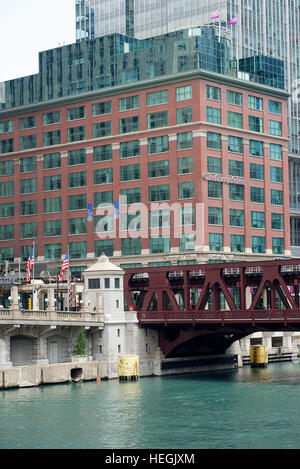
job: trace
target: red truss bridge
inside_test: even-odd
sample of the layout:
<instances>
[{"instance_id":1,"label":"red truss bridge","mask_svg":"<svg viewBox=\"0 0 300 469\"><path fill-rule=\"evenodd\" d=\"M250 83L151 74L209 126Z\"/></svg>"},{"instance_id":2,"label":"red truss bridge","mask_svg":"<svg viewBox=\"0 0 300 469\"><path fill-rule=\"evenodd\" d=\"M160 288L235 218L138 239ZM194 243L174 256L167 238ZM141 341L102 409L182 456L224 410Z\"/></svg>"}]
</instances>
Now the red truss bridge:
<instances>
[{"instance_id":1,"label":"red truss bridge","mask_svg":"<svg viewBox=\"0 0 300 469\"><path fill-rule=\"evenodd\" d=\"M300 284L300 259L290 259L259 262L246 262L142 268L125 270L124 291L127 309L137 311L140 326L159 329L161 349L166 356L172 356L172 353L187 353L187 349L194 352L208 349L215 352L223 352L235 341L252 333L260 331L295 331L300 330L299 288Z\"/></svg>"}]
</instances>

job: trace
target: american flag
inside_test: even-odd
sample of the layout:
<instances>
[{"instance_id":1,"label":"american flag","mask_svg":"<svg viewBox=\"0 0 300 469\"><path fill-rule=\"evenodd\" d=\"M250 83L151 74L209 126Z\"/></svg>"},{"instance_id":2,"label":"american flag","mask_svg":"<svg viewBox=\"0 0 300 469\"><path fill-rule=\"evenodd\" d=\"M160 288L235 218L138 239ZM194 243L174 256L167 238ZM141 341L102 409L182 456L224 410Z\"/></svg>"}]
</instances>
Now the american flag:
<instances>
[{"instance_id":1,"label":"american flag","mask_svg":"<svg viewBox=\"0 0 300 469\"><path fill-rule=\"evenodd\" d=\"M29 282L31 278L31 270L34 265L34 249L32 248L30 255L27 262L27 281Z\"/></svg>"},{"instance_id":2,"label":"american flag","mask_svg":"<svg viewBox=\"0 0 300 469\"><path fill-rule=\"evenodd\" d=\"M61 281L62 281L63 276L63 272L69 268L69 253L67 253L63 262L60 274L58 280Z\"/></svg>"}]
</instances>

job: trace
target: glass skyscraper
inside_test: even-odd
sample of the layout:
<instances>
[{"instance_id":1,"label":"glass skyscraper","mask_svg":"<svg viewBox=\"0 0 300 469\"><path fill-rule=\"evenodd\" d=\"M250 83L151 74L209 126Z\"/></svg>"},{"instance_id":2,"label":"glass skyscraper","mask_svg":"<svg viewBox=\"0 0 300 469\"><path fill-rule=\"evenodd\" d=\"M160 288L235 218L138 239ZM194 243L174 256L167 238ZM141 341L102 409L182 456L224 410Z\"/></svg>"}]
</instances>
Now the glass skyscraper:
<instances>
[{"instance_id":1,"label":"glass skyscraper","mask_svg":"<svg viewBox=\"0 0 300 469\"><path fill-rule=\"evenodd\" d=\"M261 55L283 60L285 64L285 87L291 94L288 113L289 124L290 192L291 216L291 240L294 255L300 256L300 89L300 0L140 0L76 0L77 40L96 37L117 32L143 39L183 29L195 27L214 22L217 28L221 25L222 34L230 38L232 60ZM228 25L231 18L238 18L237 25ZM212 14L219 11L219 19L211 20Z\"/></svg>"}]
</instances>

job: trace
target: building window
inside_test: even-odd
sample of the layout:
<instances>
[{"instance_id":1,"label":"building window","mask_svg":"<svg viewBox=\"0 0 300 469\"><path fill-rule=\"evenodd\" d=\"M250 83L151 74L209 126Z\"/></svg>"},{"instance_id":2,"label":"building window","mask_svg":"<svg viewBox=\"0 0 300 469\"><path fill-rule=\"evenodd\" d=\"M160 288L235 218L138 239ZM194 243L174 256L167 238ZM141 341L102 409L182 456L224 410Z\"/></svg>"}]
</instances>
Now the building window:
<instances>
[{"instance_id":1,"label":"building window","mask_svg":"<svg viewBox=\"0 0 300 469\"><path fill-rule=\"evenodd\" d=\"M269 100L269 111L270 113L281 114L282 112L282 104L279 102L273 100Z\"/></svg>"},{"instance_id":2,"label":"building window","mask_svg":"<svg viewBox=\"0 0 300 469\"><path fill-rule=\"evenodd\" d=\"M57 145L61 143L61 131L59 130L53 130L55 131L44 132L43 135L43 146L48 146Z\"/></svg>"},{"instance_id":3,"label":"building window","mask_svg":"<svg viewBox=\"0 0 300 469\"><path fill-rule=\"evenodd\" d=\"M163 127L168 126L168 111L163 111L154 113L147 115L147 128L150 129Z\"/></svg>"},{"instance_id":4,"label":"building window","mask_svg":"<svg viewBox=\"0 0 300 469\"><path fill-rule=\"evenodd\" d=\"M105 277L104 282L105 289L109 289L110 287L110 278L106 278Z\"/></svg>"},{"instance_id":5,"label":"building window","mask_svg":"<svg viewBox=\"0 0 300 469\"><path fill-rule=\"evenodd\" d=\"M35 200L31 201L23 201L20 206L21 208L21 215L33 215L37 213L37 201Z\"/></svg>"},{"instance_id":6,"label":"building window","mask_svg":"<svg viewBox=\"0 0 300 469\"><path fill-rule=\"evenodd\" d=\"M61 154L59 153L56 153L52 154L47 154L43 156L43 161L44 169L50 169L57 168L61 167Z\"/></svg>"},{"instance_id":7,"label":"building window","mask_svg":"<svg viewBox=\"0 0 300 469\"><path fill-rule=\"evenodd\" d=\"M161 91L154 92L150 93L147 93L147 106L159 105L160 104L168 103L168 90L163 90Z\"/></svg>"},{"instance_id":8,"label":"building window","mask_svg":"<svg viewBox=\"0 0 300 469\"><path fill-rule=\"evenodd\" d=\"M277 190L271 189L271 204L274 205L283 205L283 191L279 190Z\"/></svg>"},{"instance_id":9,"label":"building window","mask_svg":"<svg viewBox=\"0 0 300 469\"><path fill-rule=\"evenodd\" d=\"M229 187L229 199L233 201L244 201L244 186L239 185L235 184L230 184Z\"/></svg>"},{"instance_id":10,"label":"building window","mask_svg":"<svg viewBox=\"0 0 300 469\"><path fill-rule=\"evenodd\" d=\"M221 124L221 109L213 107L206 107L206 121L210 123L219 124Z\"/></svg>"},{"instance_id":11,"label":"building window","mask_svg":"<svg viewBox=\"0 0 300 469\"><path fill-rule=\"evenodd\" d=\"M61 212L61 198L59 197L55 198L50 198L44 199L44 213L52 213ZM33 201L31 202L35 202L37 201Z\"/></svg>"},{"instance_id":12,"label":"building window","mask_svg":"<svg viewBox=\"0 0 300 469\"><path fill-rule=\"evenodd\" d=\"M93 150L93 161L95 162L112 160L112 145L110 144L106 145L105 145L94 147Z\"/></svg>"},{"instance_id":13,"label":"building window","mask_svg":"<svg viewBox=\"0 0 300 469\"><path fill-rule=\"evenodd\" d=\"M139 188L131 188L127 189L121 189L120 193L121 197L121 204L124 205L128 205L141 202L141 189ZM150 193L150 188L149 190L149 195Z\"/></svg>"},{"instance_id":14,"label":"building window","mask_svg":"<svg viewBox=\"0 0 300 469\"><path fill-rule=\"evenodd\" d=\"M208 156L207 159L207 170L209 173L218 174L222 174L222 162L221 158L212 157Z\"/></svg>"},{"instance_id":15,"label":"building window","mask_svg":"<svg viewBox=\"0 0 300 469\"><path fill-rule=\"evenodd\" d=\"M14 161L12 160L9 160L5 161L0 161L0 177L2 176L13 175L14 173Z\"/></svg>"},{"instance_id":16,"label":"building window","mask_svg":"<svg viewBox=\"0 0 300 469\"><path fill-rule=\"evenodd\" d=\"M7 203L3 204L0 204L0 218L9 218L14 216L14 203Z\"/></svg>"},{"instance_id":17,"label":"building window","mask_svg":"<svg viewBox=\"0 0 300 469\"><path fill-rule=\"evenodd\" d=\"M12 224L8 225L0 225L0 239L4 241L6 240L10 240L14 239L14 225Z\"/></svg>"},{"instance_id":18,"label":"building window","mask_svg":"<svg viewBox=\"0 0 300 469\"><path fill-rule=\"evenodd\" d=\"M233 111L228 111L227 114L227 124L228 126L237 128L242 129L243 127L243 116L241 113L231 112Z\"/></svg>"},{"instance_id":19,"label":"building window","mask_svg":"<svg viewBox=\"0 0 300 469\"><path fill-rule=\"evenodd\" d=\"M208 181L208 198L211 198L222 199L222 183L213 181Z\"/></svg>"},{"instance_id":20,"label":"building window","mask_svg":"<svg viewBox=\"0 0 300 469\"><path fill-rule=\"evenodd\" d=\"M0 248L0 259L2 262L6 260L12 262L14 261L14 248L12 247L7 247L3 248L4 247ZM32 247L33 246L30 246L30 250ZM29 256L25 259L27 260Z\"/></svg>"},{"instance_id":21,"label":"building window","mask_svg":"<svg viewBox=\"0 0 300 469\"><path fill-rule=\"evenodd\" d=\"M265 237L257 236L252 236L252 252L255 253L261 254L265 253L266 249L265 244Z\"/></svg>"},{"instance_id":22,"label":"building window","mask_svg":"<svg viewBox=\"0 0 300 469\"><path fill-rule=\"evenodd\" d=\"M192 157L181 157L183 158L178 158L178 174L192 174L194 171L194 158Z\"/></svg>"},{"instance_id":23,"label":"building window","mask_svg":"<svg viewBox=\"0 0 300 469\"><path fill-rule=\"evenodd\" d=\"M37 167L37 161L36 157L31 157L29 158L21 158L20 163L20 172L23 173L36 171Z\"/></svg>"},{"instance_id":24,"label":"building window","mask_svg":"<svg viewBox=\"0 0 300 469\"><path fill-rule=\"evenodd\" d=\"M92 112L93 116L96 116L106 114L110 114L112 111L112 101L106 101L102 102L96 103L92 105Z\"/></svg>"},{"instance_id":25,"label":"building window","mask_svg":"<svg viewBox=\"0 0 300 469\"><path fill-rule=\"evenodd\" d=\"M138 164L132 164L134 165L121 166L120 169L120 178L121 182L124 182L134 180L139 180L140 178L140 165Z\"/></svg>"},{"instance_id":26,"label":"building window","mask_svg":"<svg viewBox=\"0 0 300 469\"><path fill-rule=\"evenodd\" d=\"M222 208L216 207L208 207L208 224L211 225L223 225L223 213Z\"/></svg>"},{"instance_id":27,"label":"building window","mask_svg":"<svg viewBox=\"0 0 300 469\"><path fill-rule=\"evenodd\" d=\"M284 239L282 238L272 238L272 248L273 254L284 254Z\"/></svg>"},{"instance_id":28,"label":"building window","mask_svg":"<svg viewBox=\"0 0 300 469\"><path fill-rule=\"evenodd\" d=\"M114 280L115 284L115 289L119 289L120 287L120 279L119 278L115 278Z\"/></svg>"},{"instance_id":29,"label":"building window","mask_svg":"<svg viewBox=\"0 0 300 469\"><path fill-rule=\"evenodd\" d=\"M84 149L80 149L78 150L73 150L68 152L68 164L69 166L85 164L86 162L86 150Z\"/></svg>"},{"instance_id":30,"label":"building window","mask_svg":"<svg viewBox=\"0 0 300 469\"><path fill-rule=\"evenodd\" d=\"M170 225L170 210L155 210L149 212L149 226L151 229L169 227Z\"/></svg>"},{"instance_id":31,"label":"building window","mask_svg":"<svg viewBox=\"0 0 300 469\"><path fill-rule=\"evenodd\" d=\"M113 202L113 191L104 191L102 192L94 193L94 203L95 207L99 207L98 206L103 204L107 205L111 205Z\"/></svg>"},{"instance_id":32,"label":"building window","mask_svg":"<svg viewBox=\"0 0 300 469\"><path fill-rule=\"evenodd\" d=\"M245 210L237 209L230 209L230 226L235 227L244 227L245 225L244 218L245 220L244 211Z\"/></svg>"},{"instance_id":33,"label":"building window","mask_svg":"<svg viewBox=\"0 0 300 469\"><path fill-rule=\"evenodd\" d=\"M186 182L182 182L178 183L178 198L180 199L184 199L193 198L194 196L194 182L192 181L188 181Z\"/></svg>"},{"instance_id":34,"label":"building window","mask_svg":"<svg viewBox=\"0 0 300 469\"><path fill-rule=\"evenodd\" d=\"M284 228L283 214L273 213L271 215L271 222L272 230L281 230L281 232Z\"/></svg>"},{"instance_id":35,"label":"building window","mask_svg":"<svg viewBox=\"0 0 300 469\"><path fill-rule=\"evenodd\" d=\"M221 99L221 89L218 87L206 85L206 98L209 99L220 101Z\"/></svg>"},{"instance_id":36,"label":"building window","mask_svg":"<svg viewBox=\"0 0 300 469\"><path fill-rule=\"evenodd\" d=\"M68 176L68 186L69 188L82 187L86 186L86 172L78 172L74 173L70 173Z\"/></svg>"},{"instance_id":37,"label":"building window","mask_svg":"<svg viewBox=\"0 0 300 469\"><path fill-rule=\"evenodd\" d=\"M130 141L121 143L120 146L120 158L126 158L140 156L140 141L138 140L133 140L135 141Z\"/></svg>"},{"instance_id":38,"label":"building window","mask_svg":"<svg viewBox=\"0 0 300 469\"><path fill-rule=\"evenodd\" d=\"M87 256L87 243L85 242L73 242L69 244L69 246L70 258L73 259L86 258Z\"/></svg>"},{"instance_id":39,"label":"building window","mask_svg":"<svg viewBox=\"0 0 300 469\"><path fill-rule=\"evenodd\" d=\"M271 142L270 147L270 159L281 161L282 161L282 145L276 144L272 144Z\"/></svg>"},{"instance_id":40,"label":"building window","mask_svg":"<svg viewBox=\"0 0 300 469\"><path fill-rule=\"evenodd\" d=\"M112 121L108 121L104 122L101 122L93 124L93 138L100 138L113 135L112 134Z\"/></svg>"},{"instance_id":41,"label":"building window","mask_svg":"<svg viewBox=\"0 0 300 469\"><path fill-rule=\"evenodd\" d=\"M243 177L244 175L244 167L243 162L234 160L229 160L228 164L229 170L229 175L232 176L239 177Z\"/></svg>"},{"instance_id":42,"label":"building window","mask_svg":"<svg viewBox=\"0 0 300 469\"><path fill-rule=\"evenodd\" d=\"M254 116L249 116L249 130L255 132L263 133L264 129L263 128L263 118L258 117Z\"/></svg>"},{"instance_id":43,"label":"building window","mask_svg":"<svg viewBox=\"0 0 300 469\"><path fill-rule=\"evenodd\" d=\"M271 182L280 183L282 183L283 179L282 172L282 168L280 167L275 167L271 166L270 169L270 178Z\"/></svg>"},{"instance_id":44,"label":"building window","mask_svg":"<svg viewBox=\"0 0 300 469\"><path fill-rule=\"evenodd\" d=\"M278 136L282 136L282 123L278 121L270 120L269 123L269 131L270 135Z\"/></svg>"},{"instance_id":45,"label":"building window","mask_svg":"<svg viewBox=\"0 0 300 469\"><path fill-rule=\"evenodd\" d=\"M30 117L20 118L19 121L19 126L20 130L23 130L31 128L35 128L37 124L36 116L28 116Z\"/></svg>"},{"instance_id":46,"label":"building window","mask_svg":"<svg viewBox=\"0 0 300 469\"><path fill-rule=\"evenodd\" d=\"M230 238L230 242L231 252L236 252L241 253L245 252L245 239L244 235L231 235Z\"/></svg>"},{"instance_id":47,"label":"building window","mask_svg":"<svg viewBox=\"0 0 300 469\"><path fill-rule=\"evenodd\" d=\"M86 194L80 194L78 195L73 195L68 197L68 209L69 211L80 210L86 209L87 205Z\"/></svg>"},{"instance_id":48,"label":"building window","mask_svg":"<svg viewBox=\"0 0 300 469\"><path fill-rule=\"evenodd\" d=\"M243 153L243 139L240 137L229 136L228 139L228 151L230 152Z\"/></svg>"},{"instance_id":49,"label":"building window","mask_svg":"<svg viewBox=\"0 0 300 469\"><path fill-rule=\"evenodd\" d=\"M265 213L263 212L252 211L251 214L251 226L252 228L265 229Z\"/></svg>"},{"instance_id":50,"label":"building window","mask_svg":"<svg viewBox=\"0 0 300 469\"><path fill-rule=\"evenodd\" d=\"M221 150L221 134L217 133L209 132L207 132L207 148L209 148L217 150Z\"/></svg>"},{"instance_id":51,"label":"building window","mask_svg":"<svg viewBox=\"0 0 300 469\"><path fill-rule=\"evenodd\" d=\"M223 234L215 233L209 233L209 247L210 251L214 251L218 252L223 251Z\"/></svg>"},{"instance_id":52,"label":"building window","mask_svg":"<svg viewBox=\"0 0 300 469\"><path fill-rule=\"evenodd\" d=\"M193 121L193 118L192 107L186 107L182 108L178 108L176 111L176 124L178 125L186 123L189 123Z\"/></svg>"},{"instance_id":53,"label":"building window","mask_svg":"<svg viewBox=\"0 0 300 469\"><path fill-rule=\"evenodd\" d=\"M87 219L85 218L72 218L74 219L69 219L69 234L72 235L85 234L87 231Z\"/></svg>"},{"instance_id":54,"label":"building window","mask_svg":"<svg viewBox=\"0 0 300 469\"><path fill-rule=\"evenodd\" d=\"M100 279L88 279L88 288L89 290L100 289Z\"/></svg>"},{"instance_id":55,"label":"building window","mask_svg":"<svg viewBox=\"0 0 300 469\"><path fill-rule=\"evenodd\" d=\"M21 180L20 187L20 192L21 194L25 194L36 193L37 191L37 179L35 178L31 179L29 179Z\"/></svg>"},{"instance_id":56,"label":"building window","mask_svg":"<svg viewBox=\"0 0 300 469\"><path fill-rule=\"evenodd\" d=\"M81 119L85 118L85 106L79 106L81 107L76 107L69 109L67 109L67 120L70 121L78 119Z\"/></svg>"},{"instance_id":57,"label":"building window","mask_svg":"<svg viewBox=\"0 0 300 469\"><path fill-rule=\"evenodd\" d=\"M119 111L125 111L133 109L138 109L139 107L139 97L140 96L136 95L134 96L133 96L122 98L119 99Z\"/></svg>"},{"instance_id":58,"label":"building window","mask_svg":"<svg viewBox=\"0 0 300 469\"><path fill-rule=\"evenodd\" d=\"M48 244L44 245L44 259L47 260L60 260L62 255L62 248L61 244Z\"/></svg>"},{"instance_id":59,"label":"building window","mask_svg":"<svg viewBox=\"0 0 300 469\"><path fill-rule=\"evenodd\" d=\"M44 237L60 236L61 234L61 220L51 220L49 221L45 221L44 224Z\"/></svg>"},{"instance_id":60,"label":"building window","mask_svg":"<svg viewBox=\"0 0 300 469\"><path fill-rule=\"evenodd\" d=\"M106 240L96 240L94 243L94 253L96 257L100 257L103 253L108 257L112 257L114 253L114 240L110 239Z\"/></svg>"},{"instance_id":61,"label":"building window","mask_svg":"<svg viewBox=\"0 0 300 469\"><path fill-rule=\"evenodd\" d=\"M168 152L169 150L169 137L167 136L160 136L162 137L157 137L149 138L148 141L148 154L153 154L157 153Z\"/></svg>"},{"instance_id":62,"label":"building window","mask_svg":"<svg viewBox=\"0 0 300 469\"><path fill-rule=\"evenodd\" d=\"M182 234L179 239L179 251L181 252L185 252L194 251L195 249L195 234L191 233L185 233L187 234Z\"/></svg>"},{"instance_id":63,"label":"building window","mask_svg":"<svg viewBox=\"0 0 300 469\"><path fill-rule=\"evenodd\" d=\"M5 139L0 141L0 154L10 153L14 151L14 139Z\"/></svg>"},{"instance_id":64,"label":"building window","mask_svg":"<svg viewBox=\"0 0 300 469\"><path fill-rule=\"evenodd\" d=\"M113 168L102 168L104 169L100 169L94 170L94 184L97 185L105 184L109 184L113 183Z\"/></svg>"},{"instance_id":65,"label":"building window","mask_svg":"<svg viewBox=\"0 0 300 469\"><path fill-rule=\"evenodd\" d=\"M180 101L185 100L192 99L192 85L188 85L182 87L176 88L176 101Z\"/></svg>"},{"instance_id":66,"label":"building window","mask_svg":"<svg viewBox=\"0 0 300 469\"><path fill-rule=\"evenodd\" d=\"M67 129L68 137L68 143L73 142L85 140L85 126L77 126L79 127L75 127L69 128Z\"/></svg>"},{"instance_id":67,"label":"building window","mask_svg":"<svg viewBox=\"0 0 300 469\"><path fill-rule=\"evenodd\" d=\"M37 144L37 137L34 133L34 135L21 136L20 139L20 150L22 151L24 150L36 148Z\"/></svg>"},{"instance_id":68,"label":"building window","mask_svg":"<svg viewBox=\"0 0 300 469\"><path fill-rule=\"evenodd\" d=\"M194 207L184 207L179 209L178 217L179 221L179 226L193 225L195 223L194 216Z\"/></svg>"},{"instance_id":69,"label":"building window","mask_svg":"<svg viewBox=\"0 0 300 469\"><path fill-rule=\"evenodd\" d=\"M95 216L94 219L94 232L97 233L102 233L113 232L114 228L114 222L113 215L103 215L99 216Z\"/></svg>"},{"instance_id":70,"label":"building window","mask_svg":"<svg viewBox=\"0 0 300 469\"><path fill-rule=\"evenodd\" d=\"M59 175L54 175L52 176L45 176L44 179L44 191L51 191L60 190L61 188L61 176Z\"/></svg>"},{"instance_id":71,"label":"building window","mask_svg":"<svg viewBox=\"0 0 300 469\"><path fill-rule=\"evenodd\" d=\"M265 201L264 188L255 187L251 187L250 190L250 196L251 202L256 203L264 203Z\"/></svg>"},{"instance_id":72,"label":"building window","mask_svg":"<svg viewBox=\"0 0 300 469\"><path fill-rule=\"evenodd\" d=\"M177 134L177 148L178 150L182 150L193 147L193 133L191 132L187 132L183 133Z\"/></svg>"},{"instance_id":73,"label":"building window","mask_svg":"<svg viewBox=\"0 0 300 469\"><path fill-rule=\"evenodd\" d=\"M250 140L250 144L249 149L251 157L252 156L257 156L259 157L264 156L264 150L263 143L262 141Z\"/></svg>"},{"instance_id":74,"label":"building window","mask_svg":"<svg viewBox=\"0 0 300 469\"><path fill-rule=\"evenodd\" d=\"M149 245L150 251L151 254L168 253L170 252L170 237L164 236L160 237L151 237L149 241Z\"/></svg>"},{"instance_id":75,"label":"building window","mask_svg":"<svg viewBox=\"0 0 300 469\"><path fill-rule=\"evenodd\" d=\"M258 164L250 163L250 178L253 179L260 180L264 180L264 166L260 164Z\"/></svg>"},{"instance_id":76,"label":"building window","mask_svg":"<svg viewBox=\"0 0 300 469\"><path fill-rule=\"evenodd\" d=\"M149 202L153 202L166 200L170 200L170 188L168 183L164 185L150 186L149 189Z\"/></svg>"},{"instance_id":77,"label":"building window","mask_svg":"<svg viewBox=\"0 0 300 469\"><path fill-rule=\"evenodd\" d=\"M13 196L14 194L14 183L13 181L9 181L7 182L1 182L0 187L0 197L6 197Z\"/></svg>"},{"instance_id":78,"label":"building window","mask_svg":"<svg viewBox=\"0 0 300 469\"><path fill-rule=\"evenodd\" d=\"M148 177L151 178L169 176L169 160L163 160L161 161L155 161L148 163Z\"/></svg>"},{"instance_id":79,"label":"building window","mask_svg":"<svg viewBox=\"0 0 300 469\"><path fill-rule=\"evenodd\" d=\"M230 104L235 105L242 106L243 102L243 97L242 93L236 92L235 91L227 90L227 103Z\"/></svg>"},{"instance_id":80,"label":"building window","mask_svg":"<svg viewBox=\"0 0 300 469\"><path fill-rule=\"evenodd\" d=\"M54 111L52 112L51 112L43 114L43 125L48 125L58 123L61 121L61 112L59 111Z\"/></svg>"},{"instance_id":81,"label":"building window","mask_svg":"<svg viewBox=\"0 0 300 469\"><path fill-rule=\"evenodd\" d=\"M248 108L250 109L259 110L263 110L263 99L258 97L252 96L248 96Z\"/></svg>"},{"instance_id":82,"label":"building window","mask_svg":"<svg viewBox=\"0 0 300 469\"><path fill-rule=\"evenodd\" d=\"M136 255L141 254L141 238L126 238L121 240L121 245L122 255Z\"/></svg>"},{"instance_id":83,"label":"building window","mask_svg":"<svg viewBox=\"0 0 300 469\"><path fill-rule=\"evenodd\" d=\"M121 134L139 131L140 126L139 121L139 116L133 116L131 117L123 118L119 120L119 133Z\"/></svg>"},{"instance_id":84,"label":"building window","mask_svg":"<svg viewBox=\"0 0 300 469\"><path fill-rule=\"evenodd\" d=\"M9 133L14 131L14 121L11 120L9 121L0 122L0 135L5 133Z\"/></svg>"}]
</instances>

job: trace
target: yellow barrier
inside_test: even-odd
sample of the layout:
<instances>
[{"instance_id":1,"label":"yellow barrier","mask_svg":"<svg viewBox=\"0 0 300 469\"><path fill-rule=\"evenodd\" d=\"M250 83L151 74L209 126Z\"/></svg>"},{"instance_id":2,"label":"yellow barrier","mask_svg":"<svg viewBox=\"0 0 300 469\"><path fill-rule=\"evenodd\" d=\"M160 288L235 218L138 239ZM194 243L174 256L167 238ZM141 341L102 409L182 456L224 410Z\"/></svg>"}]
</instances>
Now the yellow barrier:
<instances>
[{"instance_id":1,"label":"yellow barrier","mask_svg":"<svg viewBox=\"0 0 300 469\"><path fill-rule=\"evenodd\" d=\"M258 345L254 345L250 347L250 359L251 367L256 368L262 368L267 367L268 361L268 348L265 346Z\"/></svg>"},{"instance_id":2,"label":"yellow barrier","mask_svg":"<svg viewBox=\"0 0 300 469\"><path fill-rule=\"evenodd\" d=\"M119 377L120 381L134 381L138 380L139 374L139 356L137 355L127 355L125 356L119 356Z\"/></svg>"}]
</instances>

